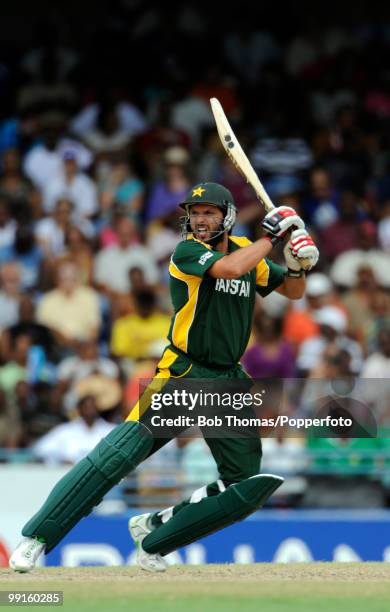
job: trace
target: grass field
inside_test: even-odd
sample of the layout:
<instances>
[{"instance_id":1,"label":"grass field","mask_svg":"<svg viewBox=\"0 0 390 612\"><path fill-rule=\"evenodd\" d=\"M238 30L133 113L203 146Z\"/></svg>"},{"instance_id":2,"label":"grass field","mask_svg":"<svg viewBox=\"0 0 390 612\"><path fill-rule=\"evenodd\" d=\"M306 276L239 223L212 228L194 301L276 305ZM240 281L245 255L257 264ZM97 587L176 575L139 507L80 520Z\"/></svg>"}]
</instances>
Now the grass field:
<instances>
[{"instance_id":1,"label":"grass field","mask_svg":"<svg viewBox=\"0 0 390 612\"><path fill-rule=\"evenodd\" d=\"M173 566L164 574L148 574L134 567L57 568L36 569L32 574L16 574L7 569L0 569L0 590L62 590L64 594L64 609L74 612L115 612L121 610L133 610L137 612L210 612L250 611L263 612L390 612L390 564L380 563L316 563L312 564L264 564L240 565ZM34 610L55 609L51 606L34 606Z\"/></svg>"}]
</instances>

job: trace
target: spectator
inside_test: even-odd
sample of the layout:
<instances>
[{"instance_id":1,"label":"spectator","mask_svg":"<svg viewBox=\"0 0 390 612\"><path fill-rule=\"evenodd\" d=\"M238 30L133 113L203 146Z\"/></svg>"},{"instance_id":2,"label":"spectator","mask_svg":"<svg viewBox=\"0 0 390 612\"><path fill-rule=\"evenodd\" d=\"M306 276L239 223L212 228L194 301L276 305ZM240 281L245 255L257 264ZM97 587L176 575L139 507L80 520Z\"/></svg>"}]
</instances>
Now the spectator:
<instances>
[{"instance_id":1,"label":"spectator","mask_svg":"<svg viewBox=\"0 0 390 612\"><path fill-rule=\"evenodd\" d=\"M150 351L156 341L165 342L169 330L170 320L169 316L158 311L156 307L156 295L150 290L142 290L135 296L136 312L125 317L120 318L115 321L112 329L111 346L111 350L114 355L118 357L126 357L130 359L143 359L150 356Z\"/></svg>"},{"instance_id":2,"label":"spectator","mask_svg":"<svg viewBox=\"0 0 390 612\"><path fill-rule=\"evenodd\" d=\"M332 183L329 173L323 168L314 168L311 173L310 178L310 192L309 196L303 203L303 211L304 217L307 222L312 224L317 228L325 231L327 227L331 225L337 221L339 214L339 201L340 195L339 191Z\"/></svg>"},{"instance_id":3,"label":"spectator","mask_svg":"<svg viewBox=\"0 0 390 612\"><path fill-rule=\"evenodd\" d=\"M372 320L371 303L373 294L378 292L379 288L378 283L373 270L369 264L362 264L357 271L357 280L355 286L345 293L342 297L343 303L348 313L350 321L350 330L360 342L366 338L367 333L367 329L370 325Z\"/></svg>"},{"instance_id":4,"label":"spectator","mask_svg":"<svg viewBox=\"0 0 390 612\"><path fill-rule=\"evenodd\" d=\"M115 106L108 105L106 106L101 106L98 112L96 126L87 131L83 136L83 139L86 144L93 152L99 162L106 161L112 161L115 155L126 153L132 137L131 133L122 127Z\"/></svg>"},{"instance_id":5,"label":"spectator","mask_svg":"<svg viewBox=\"0 0 390 612\"><path fill-rule=\"evenodd\" d=\"M358 272L361 267L371 267L378 284L386 288L390 287L390 255L382 252L377 246L377 232L375 224L371 221L367 220L360 223L357 235L358 243L357 247L339 255L333 263L330 269L330 275L334 283L340 287L349 288L354 287L358 281Z\"/></svg>"},{"instance_id":6,"label":"spectator","mask_svg":"<svg viewBox=\"0 0 390 612\"><path fill-rule=\"evenodd\" d=\"M36 242L32 228L29 224L18 225L16 230L14 243L11 246L0 249L0 264L7 262L14 261L19 264L21 273L21 285L24 290L28 291L40 288L41 283L44 275L45 265L42 251Z\"/></svg>"},{"instance_id":7,"label":"spectator","mask_svg":"<svg viewBox=\"0 0 390 612\"><path fill-rule=\"evenodd\" d=\"M364 204L361 198L351 190L345 190L340 193L339 204L339 212L337 220L326 225L325 229L320 229L318 233L319 241L319 247L321 251L321 255L329 262L342 253L358 247L358 233L359 225L366 213L364 211Z\"/></svg>"},{"instance_id":8,"label":"spectator","mask_svg":"<svg viewBox=\"0 0 390 612\"><path fill-rule=\"evenodd\" d=\"M18 382L23 381L27 381L28 377L28 359L31 346L31 338L25 334L18 336L14 343L10 355L10 360L0 368L0 386L5 392L10 400L13 400L15 396L15 389Z\"/></svg>"},{"instance_id":9,"label":"spectator","mask_svg":"<svg viewBox=\"0 0 390 612\"><path fill-rule=\"evenodd\" d=\"M3 264L0 268L0 331L14 324L18 321L18 317L19 305L21 297L21 273L19 265L17 262L9 262Z\"/></svg>"},{"instance_id":10,"label":"spectator","mask_svg":"<svg viewBox=\"0 0 390 612\"><path fill-rule=\"evenodd\" d=\"M78 270L80 283L83 285L89 285L92 283L93 273L93 253L90 243L80 227L75 225L71 225L66 228L65 234L64 249L60 255L54 260L54 271L65 262L71 262L75 264Z\"/></svg>"},{"instance_id":11,"label":"spectator","mask_svg":"<svg viewBox=\"0 0 390 612\"><path fill-rule=\"evenodd\" d=\"M377 347L379 333L384 329L390 329L390 297L387 293L380 289L380 290L373 292L370 303L370 309L371 313L369 320L365 326L365 335L363 339L363 347L368 353L372 353Z\"/></svg>"},{"instance_id":12,"label":"spectator","mask_svg":"<svg viewBox=\"0 0 390 612\"><path fill-rule=\"evenodd\" d=\"M2 157L2 163L0 183L0 195L6 198L12 211L13 216L20 219L29 217L29 212L28 207L31 203L33 188L32 183L23 174L21 170L20 155L17 149L13 148L5 150Z\"/></svg>"},{"instance_id":13,"label":"spectator","mask_svg":"<svg viewBox=\"0 0 390 612\"><path fill-rule=\"evenodd\" d=\"M47 260L60 255L64 254L66 236L72 225L77 226L84 235L90 238L94 235L94 229L92 223L86 219L81 219L74 210L74 205L72 201L64 197L59 199L56 203L52 216L43 218L36 223L35 228L35 235L37 240L46 256Z\"/></svg>"},{"instance_id":14,"label":"spectator","mask_svg":"<svg viewBox=\"0 0 390 612\"><path fill-rule=\"evenodd\" d=\"M254 324L255 338L255 342L246 352L243 357L242 362L245 368L251 377L255 379L260 378L289 378L294 376L295 371L293 350L290 344L282 339L282 319L274 319L264 313L255 318Z\"/></svg>"},{"instance_id":15,"label":"spectator","mask_svg":"<svg viewBox=\"0 0 390 612\"><path fill-rule=\"evenodd\" d=\"M259 78L261 68L266 64L273 61L278 58L280 51L274 35L270 32L265 30L262 31L253 29L253 25L249 21L224 38L224 53L235 72L247 85L253 86Z\"/></svg>"},{"instance_id":16,"label":"spectator","mask_svg":"<svg viewBox=\"0 0 390 612\"><path fill-rule=\"evenodd\" d=\"M33 301L27 294L21 296L19 303L18 314L18 321L5 329L3 331L0 338L1 352L2 359L6 362L11 359L13 350L18 337L23 336L28 336L31 341L31 345L41 347L47 360L51 361L55 361L56 357L56 346L53 336L48 327L42 325L35 320L35 305Z\"/></svg>"},{"instance_id":17,"label":"spectator","mask_svg":"<svg viewBox=\"0 0 390 612\"><path fill-rule=\"evenodd\" d=\"M65 358L58 364L57 373L57 377L56 396L58 401L63 399L64 406L68 412L75 405L76 396L75 385L81 380L86 378L92 374L100 374L107 378L115 380L119 380L119 369L115 362L108 358L99 355L99 348L96 340L87 340L79 343L77 347L75 355Z\"/></svg>"},{"instance_id":18,"label":"spectator","mask_svg":"<svg viewBox=\"0 0 390 612\"><path fill-rule=\"evenodd\" d=\"M78 418L70 422L59 425L55 427L39 440L33 447L33 451L36 457L46 463L60 463L75 464L90 452L98 443L103 438L114 428L114 425L107 422L99 416L96 403L95 398L91 396L85 396L78 401Z\"/></svg>"},{"instance_id":19,"label":"spectator","mask_svg":"<svg viewBox=\"0 0 390 612\"><path fill-rule=\"evenodd\" d=\"M45 217L39 220L35 225L34 231L36 239L42 250L47 258L51 258L62 253L64 248L65 233L70 226L73 209L73 203L69 200L61 197L56 203L54 208L53 215L49 217Z\"/></svg>"},{"instance_id":20,"label":"spectator","mask_svg":"<svg viewBox=\"0 0 390 612\"><path fill-rule=\"evenodd\" d=\"M364 362L361 373L361 378L375 378L388 380L390 377L390 327L380 331L378 337L378 346L377 350L367 357L367 358Z\"/></svg>"},{"instance_id":21,"label":"spectator","mask_svg":"<svg viewBox=\"0 0 390 612\"><path fill-rule=\"evenodd\" d=\"M332 302L332 284L326 275L319 273L311 273L307 278L305 301L301 302L297 308L289 308L284 319L283 335L296 349L300 346L302 342L309 338L317 335L318 331L318 325L314 318L314 314L316 310Z\"/></svg>"},{"instance_id":22,"label":"spectator","mask_svg":"<svg viewBox=\"0 0 390 612\"><path fill-rule=\"evenodd\" d=\"M22 434L22 429L19 411L16 404L8 399L3 389L0 386L0 448L14 448L19 446Z\"/></svg>"},{"instance_id":23,"label":"spectator","mask_svg":"<svg viewBox=\"0 0 390 612\"><path fill-rule=\"evenodd\" d=\"M11 217L10 212L9 200L1 194L0 197L0 250L11 247L14 242L16 230L17 225L15 220Z\"/></svg>"},{"instance_id":24,"label":"spectator","mask_svg":"<svg viewBox=\"0 0 390 612\"><path fill-rule=\"evenodd\" d=\"M144 273L146 281L152 285L158 282L158 270L148 250L143 246L136 244L136 229L133 221L122 217L117 224L118 245L108 247L101 250L97 255L95 260L94 279L99 289L114 299L117 294L125 294L131 289L128 271L134 267L139 267Z\"/></svg>"},{"instance_id":25,"label":"spectator","mask_svg":"<svg viewBox=\"0 0 390 612\"><path fill-rule=\"evenodd\" d=\"M372 410L378 424L387 427L387 432L382 434L383 437L388 437L388 430L390 419L390 326L379 331L376 348L373 353L367 357L363 364L360 376L364 381L361 393L361 399L369 404Z\"/></svg>"},{"instance_id":26,"label":"spectator","mask_svg":"<svg viewBox=\"0 0 390 612\"><path fill-rule=\"evenodd\" d=\"M321 363L321 359L327 347L333 345L340 350L344 350L349 354L351 361L351 370L354 374L358 374L362 366L362 350L359 344L346 336L348 317L338 308L334 306L326 306L315 310L314 317L319 326L319 331L318 335L306 340L301 344L297 358L297 367L303 375L316 372Z\"/></svg>"},{"instance_id":27,"label":"spectator","mask_svg":"<svg viewBox=\"0 0 390 612\"><path fill-rule=\"evenodd\" d=\"M60 174L62 169L64 151L74 150L77 160L78 166L82 169L89 167L92 162L92 156L89 150L81 144L73 140L67 139L63 137L64 127L64 119L63 115L56 113L47 113L41 117L40 123L43 142L33 147L27 154L24 160L23 169L26 175L39 190L43 191L52 177Z\"/></svg>"},{"instance_id":28,"label":"spectator","mask_svg":"<svg viewBox=\"0 0 390 612\"><path fill-rule=\"evenodd\" d=\"M79 114L72 120L71 127L72 131L78 136L83 138L88 134L93 133L99 126L99 121L102 122L102 117L108 108L115 118L115 122L122 133L126 133L131 137L143 132L147 126L146 120L142 113L136 106L125 100L119 101L115 104L110 104L109 100L102 100L101 103L94 103L90 104L81 110Z\"/></svg>"},{"instance_id":29,"label":"spectator","mask_svg":"<svg viewBox=\"0 0 390 612\"><path fill-rule=\"evenodd\" d=\"M318 60L320 53L320 47L317 28L312 28L309 33L304 33L304 30L297 32L295 36L289 42L285 54L286 70L292 75L296 76L300 75ZM312 26L315 24L310 24L308 25Z\"/></svg>"},{"instance_id":30,"label":"spectator","mask_svg":"<svg viewBox=\"0 0 390 612\"><path fill-rule=\"evenodd\" d=\"M202 98L187 92L179 91L178 98L172 107L172 125L173 127L186 133L190 136L193 149L197 149L199 145L202 130L210 127L214 125L214 119L209 104Z\"/></svg>"},{"instance_id":31,"label":"spectator","mask_svg":"<svg viewBox=\"0 0 390 612\"><path fill-rule=\"evenodd\" d=\"M100 189L101 209L103 215L110 221L112 217L112 209L114 204L116 204L118 213L131 219L138 225L140 225L140 216L142 208L144 191L143 183L135 176L131 167L124 157L115 161L106 180L102 182Z\"/></svg>"},{"instance_id":32,"label":"spectator","mask_svg":"<svg viewBox=\"0 0 390 612\"><path fill-rule=\"evenodd\" d=\"M156 106L153 122L149 129L139 135L136 140L135 147L143 162L148 171L148 176L156 176L161 161L161 157L166 150L172 147L179 147L188 150L190 149L191 140L188 134L182 130L173 126L171 118L172 112L172 107L169 99L163 99L158 102Z\"/></svg>"},{"instance_id":33,"label":"spectator","mask_svg":"<svg viewBox=\"0 0 390 612\"><path fill-rule=\"evenodd\" d=\"M159 180L152 186L151 191L146 203L146 218L147 222L163 218L173 212L178 211L178 207L185 197L190 186L189 174L188 171L189 155L186 150L180 147L173 147L166 150L163 157L164 169L164 176L162 180Z\"/></svg>"},{"instance_id":34,"label":"spectator","mask_svg":"<svg viewBox=\"0 0 390 612\"><path fill-rule=\"evenodd\" d=\"M74 212L78 218L88 218L94 215L98 209L97 192L95 184L84 172L81 172L78 166L76 152L70 148L63 153L63 158L62 167L58 174L54 174L45 184L42 191L43 199L43 207L46 213L51 213L54 209L56 204L59 199L67 199L73 202L74 208Z\"/></svg>"},{"instance_id":35,"label":"spectator","mask_svg":"<svg viewBox=\"0 0 390 612\"><path fill-rule=\"evenodd\" d=\"M28 447L56 426L64 422L65 418L58 410L52 399L52 386L42 381L33 385L22 379L18 381L15 387L15 403L20 415L22 426L22 434L21 447Z\"/></svg>"},{"instance_id":36,"label":"spectator","mask_svg":"<svg viewBox=\"0 0 390 612\"><path fill-rule=\"evenodd\" d=\"M177 244L181 239L179 228L180 224L177 212L175 211L160 220L148 225L146 235L146 244L153 258L159 266L162 274L167 274L167 265L170 259L171 255Z\"/></svg>"},{"instance_id":37,"label":"spectator","mask_svg":"<svg viewBox=\"0 0 390 612\"><path fill-rule=\"evenodd\" d=\"M22 84L17 95L17 106L19 115L36 122L43 111L62 111L66 117L71 112L76 103L77 97L76 92L72 85L66 82L64 78L60 77L59 60L53 52L53 50L48 50L41 55L39 72L32 77L31 81Z\"/></svg>"},{"instance_id":38,"label":"spectator","mask_svg":"<svg viewBox=\"0 0 390 612\"><path fill-rule=\"evenodd\" d=\"M55 337L63 349L70 349L74 350L80 340L96 339L100 330L101 319L98 295L92 288L80 286L76 265L69 263L65 263L58 270L58 281L57 288L47 292L41 299L38 305L37 318L38 322L46 326L53 331Z\"/></svg>"},{"instance_id":39,"label":"spectator","mask_svg":"<svg viewBox=\"0 0 390 612\"><path fill-rule=\"evenodd\" d=\"M382 250L389 254L390 254L390 200L387 200L383 206L381 212L381 219L378 224L378 238L379 244Z\"/></svg>"}]
</instances>

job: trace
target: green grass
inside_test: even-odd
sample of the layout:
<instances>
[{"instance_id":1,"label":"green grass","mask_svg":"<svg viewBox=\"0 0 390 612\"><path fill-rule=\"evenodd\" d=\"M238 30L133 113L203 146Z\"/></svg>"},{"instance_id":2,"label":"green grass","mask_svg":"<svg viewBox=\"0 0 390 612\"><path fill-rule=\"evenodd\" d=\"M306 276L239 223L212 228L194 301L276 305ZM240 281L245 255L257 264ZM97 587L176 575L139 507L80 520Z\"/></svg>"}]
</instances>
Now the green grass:
<instances>
[{"instance_id":1,"label":"green grass","mask_svg":"<svg viewBox=\"0 0 390 612\"><path fill-rule=\"evenodd\" d=\"M74 612L114 612L123 610L141 612L298 612L390 612L390 564L359 563L347 564L310 564L286 565L264 564L214 566L216 565L172 567L164 574L148 574L132 567L105 568L55 568L39 569L28 575L17 575L7 570L0 570L0 590L62 590L64 594L64 609ZM34 610L55 609L51 606L34 606Z\"/></svg>"}]
</instances>

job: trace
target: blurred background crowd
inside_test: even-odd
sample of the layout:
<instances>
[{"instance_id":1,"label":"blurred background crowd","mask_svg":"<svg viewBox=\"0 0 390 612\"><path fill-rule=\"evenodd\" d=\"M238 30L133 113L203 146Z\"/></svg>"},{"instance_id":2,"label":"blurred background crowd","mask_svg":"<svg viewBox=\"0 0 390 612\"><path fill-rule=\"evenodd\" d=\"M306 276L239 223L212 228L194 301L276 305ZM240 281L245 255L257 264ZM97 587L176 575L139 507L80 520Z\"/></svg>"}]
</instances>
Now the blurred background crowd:
<instances>
[{"instance_id":1,"label":"blurred background crowd","mask_svg":"<svg viewBox=\"0 0 390 612\"><path fill-rule=\"evenodd\" d=\"M239 211L236 234L259 238L261 210L252 192L221 150L208 98L218 96L241 142L275 202L294 206L303 216L321 251L319 266L308 276L306 298L290 303L276 293L257 303L252 340L242 362L254 378L298 378L304 381L289 410L308 412L308 381L320 379L368 379L364 393L380 435L375 438L288 438L285 433L264 440L264 470L288 475L290 483L276 504L307 506L384 506L389 504L388 471L390 448L386 434L390 412L386 382L390 375L390 91L390 22L377 2L368 9L357 6L353 15L344 8L316 7L316 18L310 16L309 3L285 3L283 21L270 4L264 1L264 15L256 21L240 7L226 8L223 17L193 2L161 4L124 0L93 8L93 18L82 21L50 9L44 18L4 18L0 57L0 461L75 462L128 413L138 396L138 380L151 377L166 340L171 315L167 263L180 237L178 205L192 184L199 181L219 181L232 191ZM166 502L214 477L214 465L201 439L183 440L169 444L120 486L116 501L141 505ZM272 256L283 264L280 251Z\"/></svg>"}]
</instances>

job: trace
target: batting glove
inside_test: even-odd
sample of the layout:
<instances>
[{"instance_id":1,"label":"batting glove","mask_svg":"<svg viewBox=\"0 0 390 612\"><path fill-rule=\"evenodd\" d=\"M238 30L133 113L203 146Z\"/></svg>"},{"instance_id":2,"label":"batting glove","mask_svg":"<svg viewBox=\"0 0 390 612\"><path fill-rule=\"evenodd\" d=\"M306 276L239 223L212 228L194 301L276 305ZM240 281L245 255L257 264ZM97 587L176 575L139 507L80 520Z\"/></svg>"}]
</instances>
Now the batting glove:
<instances>
[{"instance_id":1,"label":"batting glove","mask_svg":"<svg viewBox=\"0 0 390 612\"><path fill-rule=\"evenodd\" d=\"M297 271L301 271L301 265L299 261L301 259L309 260L311 265L309 266L305 265L305 270L308 270L314 267L318 261L319 257L319 251L311 237L305 229L297 229L291 233L290 239L286 244L283 251L287 266L290 270Z\"/></svg>"},{"instance_id":2,"label":"batting glove","mask_svg":"<svg viewBox=\"0 0 390 612\"><path fill-rule=\"evenodd\" d=\"M291 228L297 229L305 227L304 221L299 216L293 208L286 206L281 206L274 209L265 216L261 224L267 234L272 238L277 238L281 239L285 236L287 231Z\"/></svg>"}]
</instances>

